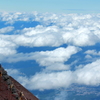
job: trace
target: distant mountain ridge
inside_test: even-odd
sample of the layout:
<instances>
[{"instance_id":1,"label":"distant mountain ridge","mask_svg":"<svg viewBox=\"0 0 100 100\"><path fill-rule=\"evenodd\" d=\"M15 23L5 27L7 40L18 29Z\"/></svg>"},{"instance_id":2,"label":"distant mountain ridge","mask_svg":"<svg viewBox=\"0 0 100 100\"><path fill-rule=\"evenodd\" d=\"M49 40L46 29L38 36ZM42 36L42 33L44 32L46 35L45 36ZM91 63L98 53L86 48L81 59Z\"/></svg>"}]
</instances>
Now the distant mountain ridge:
<instances>
[{"instance_id":1,"label":"distant mountain ridge","mask_svg":"<svg viewBox=\"0 0 100 100\"><path fill-rule=\"evenodd\" d=\"M2 66L1 65L0 63L0 100L40 100L36 97L30 92L25 88L18 82L10 76L9 76Z\"/></svg>"}]
</instances>

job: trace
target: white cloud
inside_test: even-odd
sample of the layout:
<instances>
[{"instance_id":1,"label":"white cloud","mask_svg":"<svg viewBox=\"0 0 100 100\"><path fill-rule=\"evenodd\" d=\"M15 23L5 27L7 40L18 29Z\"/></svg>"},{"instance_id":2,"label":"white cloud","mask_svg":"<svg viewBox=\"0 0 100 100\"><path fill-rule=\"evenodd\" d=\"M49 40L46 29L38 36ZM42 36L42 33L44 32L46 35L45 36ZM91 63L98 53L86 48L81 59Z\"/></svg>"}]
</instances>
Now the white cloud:
<instances>
[{"instance_id":1,"label":"white cloud","mask_svg":"<svg viewBox=\"0 0 100 100\"><path fill-rule=\"evenodd\" d=\"M52 64L48 66L47 65L46 70L69 70L70 69L70 65L66 65L62 63L53 63L55 64L50 63Z\"/></svg>"},{"instance_id":2,"label":"white cloud","mask_svg":"<svg viewBox=\"0 0 100 100\"><path fill-rule=\"evenodd\" d=\"M57 33L59 32L59 28L56 26L44 27L41 25L39 25L33 28L25 28L21 31L19 32L23 33L21 35L17 35L15 40L13 41L19 45L24 46L28 46L32 47L37 46L35 47L44 46L59 46L63 44L63 39L61 35L62 34Z\"/></svg>"},{"instance_id":3,"label":"white cloud","mask_svg":"<svg viewBox=\"0 0 100 100\"><path fill-rule=\"evenodd\" d=\"M18 69L5 69L9 75L12 75L10 76L14 75L14 76L19 74L20 73Z\"/></svg>"},{"instance_id":4,"label":"white cloud","mask_svg":"<svg viewBox=\"0 0 100 100\"><path fill-rule=\"evenodd\" d=\"M67 100L68 94L67 96L67 92L63 90L64 91L62 91L58 94L57 95L54 99L55 100Z\"/></svg>"},{"instance_id":5,"label":"white cloud","mask_svg":"<svg viewBox=\"0 0 100 100\"><path fill-rule=\"evenodd\" d=\"M84 22L83 19L76 19L78 20L71 19L71 21L69 22L64 22L63 20L59 20L62 22L58 22L59 18L58 18L53 26L48 26L38 25L37 27L33 28L26 28L22 30L22 32L23 34L16 38L16 41L19 45L21 43L22 45L27 46L33 46L31 47L38 46L59 46L66 43L67 44L72 44L78 46L87 46L94 45L99 42L100 42L100 36L99 29L98 25L95 26L95 24L100 24L99 23L95 23L94 25L94 19L84 19ZM22 40L21 39L25 41L21 41L20 42L19 44L19 39L20 40ZM66 16L66 21L68 21L67 18ZM90 24L90 20L93 22L91 23ZM77 18L79 17L78 15ZM72 17L71 15L70 17ZM88 24L85 24L86 23ZM59 24L61 25L58 25Z\"/></svg>"},{"instance_id":6,"label":"white cloud","mask_svg":"<svg viewBox=\"0 0 100 100\"><path fill-rule=\"evenodd\" d=\"M67 48L63 48L61 47L56 49L52 51L48 51L44 52L42 51L36 55L35 56L36 61L41 65L44 66L50 66L52 63L52 65L58 63L63 63L68 60L71 56L72 55L76 53L81 50L80 48L72 46L68 46Z\"/></svg>"},{"instance_id":7,"label":"white cloud","mask_svg":"<svg viewBox=\"0 0 100 100\"><path fill-rule=\"evenodd\" d=\"M11 32L13 29L14 31L14 27L10 26L5 27L0 29L0 34Z\"/></svg>"},{"instance_id":8,"label":"white cloud","mask_svg":"<svg viewBox=\"0 0 100 100\"><path fill-rule=\"evenodd\" d=\"M92 29L91 31L88 27L84 28L84 26L75 26L78 28L74 28L72 25L69 29L68 27L70 26L62 26L63 28L58 27L60 26L51 26L45 27L41 25L36 26L38 27L32 28L26 28L21 31L22 34L16 37L16 38L15 42L20 45L27 46L32 46L30 47L38 46L36 47L41 46L59 46L63 44L72 44L78 46L86 46L95 45L98 41L99 43L100 41L99 42L100 37L98 34L96 34L99 30L95 33L95 29L93 34ZM70 29L71 28L73 29Z\"/></svg>"},{"instance_id":9,"label":"white cloud","mask_svg":"<svg viewBox=\"0 0 100 100\"><path fill-rule=\"evenodd\" d=\"M1 15L1 19L2 21L6 21L5 25L6 24L12 24L16 22L17 21L29 21L29 14L26 13L16 12L11 13L7 12L2 12Z\"/></svg>"},{"instance_id":10,"label":"white cloud","mask_svg":"<svg viewBox=\"0 0 100 100\"><path fill-rule=\"evenodd\" d=\"M15 51L16 45L16 44L11 41L11 37L10 36L0 35L0 56L1 56L1 55L6 57L7 56L11 55L16 54L16 49ZM4 59L3 58L3 60L4 60ZM0 58L1 58L1 57L0 57Z\"/></svg>"},{"instance_id":11,"label":"white cloud","mask_svg":"<svg viewBox=\"0 0 100 100\"><path fill-rule=\"evenodd\" d=\"M23 77L21 76L17 78L19 82L20 82L29 89L31 90L34 89L32 90L36 89L40 90L49 89L54 89L63 88L61 87L66 88L70 86L70 85L74 83L78 84L96 86L100 84L100 66L99 68L100 63L100 59L99 59L95 61L82 67L81 67L74 71L67 71L53 72L47 73L49 72L44 72L38 73L33 76L29 77L25 77L27 76Z\"/></svg>"},{"instance_id":12,"label":"white cloud","mask_svg":"<svg viewBox=\"0 0 100 100\"><path fill-rule=\"evenodd\" d=\"M100 51L97 52L96 50L87 50L85 53L85 54L94 55L100 56Z\"/></svg>"},{"instance_id":13,"label":"white cloud","mask_svg":"<svg viewBox=\"0 0 100 100\"><path fill-rule=\"evenodd\" d=\"M6 57L7 56L8 56L16 54L16 50L9 48L5 48L7 47L3 48L0 48L0 55L2 55Z\"/></svg>"},{"instance_id":14,"label":"white cloud","mask_svg":"<svg viewBox=\"0 0 100 100\"><path fill-rule=\"evenodd\" d=\"M66 43L70 43L74 45L80 46L84 46L95 45L95 43L99 41L98 39L99 39L95 34L91 33L91 31L87 28L79 27L81 28L76 29L78 30L74 29L76 30L71 30L71 32L67 32L63 34L63 38L65 42Z\"/></svg>"},{"instance_id":15,"label":"white cloud","mask_svg":"<svg viewBox=\"0 0 100 100\"><path fill-rule=\"evenodd\" d=\"M89 14L85 15L71 14L60 14L62 15L56 14L51 14L47 13L43 14L36 13L36 12L28 14L26 13L22 13L16 12L18 13L2 13L1 16L2 21L10 22L23 21L38 21L42 24L35 27L25 28L21 31L18 31L22 33L18 35L15 35L13 36L17 38L11 41L15 42L17 45L22 46L28 46L32 47L37 46L59 46L63 44L72 44L78 46L87 46L94 45L99 42L100 42L100 22L99 15L95 15ZM52 23L54 24L51 26L47 26ZM2 30L4 30L3 28Z\"/></svg>"},{"instance_id":16,"label":"white cloud","mask_svg":"<svg viewBox=\"0 0 100 100\"><path fill-rule=\"evenodd\" d=\"M72 75L71 77L72 73L71 71L66 71L68 72L64 71L62 72L48 73L39 73L34 76L33 76L29 78L19 77L18 80L25 86L29 89L32 89L30 90L35 89L43 90L46 89L55 89L61 87L66 87L70 85L72 82L73 81L72 77L73 79ZM22 78L24 80L22 83Z\"/></svg>"},{"instance_id":17,"label":"white cloud","mask_svg":"<svg viewBox=\"0 0 100 100\"><path fill-rule=\"evenodd\" d=\"M14 28L15 27L5 27L1 29L0 28L2 34L0 34L0 61L3 62L10 62L8 63L14 62L32 60L36 60L36 62L40 65L44 67L44 69L42 72L38 73L33 76L30 77L26 76L18 76L18 80L29 89L37 89L41 90L48 89L53 89L63 87L67 87L71 84L74 83L88 85L99 85L100 83L100 70L99 66L100 64L100 60L97 60L89 64L85 65L79 65L78 69L74 70L76 71L71 71L70 69L71 63L70 65L65 65L64 62L68 61L74 53L75 54L81 50L79 47L85 46L89 46L94 45L94 47L96 43L100 43L100 15L92 15L88 14L88 15L67 14L50 14L48 13L44 14L34 13L30 14L24 13L2 13L1 16L1 21L6 21L6 25L8 23L12 24L17 21L37 21L41 23L42 24L35 27L25 28L21 30L16 30L17 34L10 35L4 34L3 33L11 32ZM34 47L46 46L57 47L59 47L57 49L50 51L33 52L27 53L17 53L17 48L21 46ZM86 56L84 57L89 58L91 58L93 54L95 56L100 55L100 53L95 50L89 50L85 52ZM64 44L70 45L74 45L64 48L59 46ZM18 74L17 70L14 72ZM75 63L77 62L73 62L72 66ZM75 61L77 61L78 62L77 58ZM51 26L49 25L52 24Z\"/></svg>"},{"instance_id":18,"label":"white cloud","mask_svg":"<svg viewBox=\"0 0 100 100\"><path fill-rule=\"evenodd\" d=\"M4 51L5 58L2 59L3 62L10 62L8 63L22 61L33 60L37 60L35 61L41 65L41 66L45 66L46 68L46 70L68 70L70 68L69 65L65 65L64 63L66 60L67 62L69 58L74 54L75 54L81 50L80 48L73 46L69 46L65 48L63 48L61 47L56 49L52 51L44 51L38 52L24 53L26 54L22 53L16 53L16 50L15 53L12 49L11 51L12 55L11 56L10 52L6 51L8 52ZM2 49L1 51L3 51ZM8 54L10 55L7 55Z\"/></svg>"},{"instance_id":19,"label":"white cloud","mask_svg":"<svg viewBox=\"0 0 100 100\"><path fill-rule=\"evenodd\" d=\"M12 76L13 78L17 80L19 76L20 78L20 76L23 77L26 75L23 73L21 73L19 69L10 68L6 68L8 69L4 69L6 70L8 75Z\"/></svg>"},{"instance_id":20,"label":"white cloud","mask_svg":"<svg viewBox=\"0 0 100 100\"><path fill-rule=\"evenodd\" d=\"M90 59L93 57L89 55L86 55L85 58Z\"/></svg>"},{"instance_id":21,"label":"white cloud","mask_svg":"<svg viewBox=\"0 0 100 100\"><path fill-rule=\"evenodd\" d=\"M100 59L97 60L91 63L86 65L82 68L75 71L74 73L76 76L76 83L80 84L89 85L94 85L92 86L99 85L100 83L100 65L99 67L100 63Z\"/></svg>"}]
</instances>

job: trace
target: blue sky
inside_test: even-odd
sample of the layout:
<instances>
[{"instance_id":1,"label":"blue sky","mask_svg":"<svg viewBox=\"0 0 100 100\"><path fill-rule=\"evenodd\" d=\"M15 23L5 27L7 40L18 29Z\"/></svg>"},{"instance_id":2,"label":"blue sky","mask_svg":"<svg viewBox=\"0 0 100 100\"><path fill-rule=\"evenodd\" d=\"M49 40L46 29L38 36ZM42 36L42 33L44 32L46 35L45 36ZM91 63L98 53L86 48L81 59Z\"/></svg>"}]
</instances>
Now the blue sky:
<instances>
[{"instance_id":1,"label":"blue sky","mask_svg":"<svg viewBox=\"0 0 100 100\"><path fill-rule=\"evenodd\" d=\"M10 1L6 0L2 0L1 2L0 0L0 11L13 11L28 12L36 11L41 12L51 12L60 13L64 12L68 13L73 12L75 13L76 12L80 13L78 12L91 12L95 13L96 11L96 13L100 11L97 10L100 10L100 5L99 7L100 1L100 0L82 0L84 1L80 0L8 0Z\"/></svg>"}]
</instances>

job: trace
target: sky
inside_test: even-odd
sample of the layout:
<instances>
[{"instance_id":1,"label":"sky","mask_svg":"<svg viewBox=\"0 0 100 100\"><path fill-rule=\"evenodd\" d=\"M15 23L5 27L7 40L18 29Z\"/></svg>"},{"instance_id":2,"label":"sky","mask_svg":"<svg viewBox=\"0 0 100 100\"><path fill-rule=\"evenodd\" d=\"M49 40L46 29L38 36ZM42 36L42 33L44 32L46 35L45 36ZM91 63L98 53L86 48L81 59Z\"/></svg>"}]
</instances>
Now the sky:
<instances>
[{"instance_id":1,"label":"sky","mask_svg":"<svg viewBox=\"0 0 100 100\"><path fill-rule=\"evenodd\" d=\"M74 13L76 12L81 13L79 12L84 13L82 12L86 13L93 12L91 13L99 12L100 8L99 3L100 5L100 0L82 0L84 1L80 0L8 0L10 1L6 0L1 0L0 3L0 11L11 11L9 12L13 11L28 12L36 11L41 12L47 12L62 13L69 13L71 12Z\"/></svg>"},{"instance_id":2,"label":"sky","mask_svg":"<svg viewBox=\"0 0 100 100\"><path fill-rule=\"evenodd\" d=\"M15 78L19 82L28 89L34 93L42 100L59 100L59 98L62 100L66 100L67 96L66 89L70 88L71 85L77 86L78 91L79 87L83 85L86 87L90 86L91 87L98 87L100 84L100 13L99 0L88 0L84 1L76 0L52 0L54 1L48 0L41 0L43 1L38 0L34 1L35 0L3 0L0 4L0 62L5 69L7 70L8 74ZM52 97L50 94L48 99L41 98L39 94L47 93L47 91L51 91L53 90L57 92L53 92L52 93ZM61 92L60 89L65 90ZM59 94L58 96L58 91L60 91ZM56 97L55 93L57 93Z\"/></svg>"}]
</instances>

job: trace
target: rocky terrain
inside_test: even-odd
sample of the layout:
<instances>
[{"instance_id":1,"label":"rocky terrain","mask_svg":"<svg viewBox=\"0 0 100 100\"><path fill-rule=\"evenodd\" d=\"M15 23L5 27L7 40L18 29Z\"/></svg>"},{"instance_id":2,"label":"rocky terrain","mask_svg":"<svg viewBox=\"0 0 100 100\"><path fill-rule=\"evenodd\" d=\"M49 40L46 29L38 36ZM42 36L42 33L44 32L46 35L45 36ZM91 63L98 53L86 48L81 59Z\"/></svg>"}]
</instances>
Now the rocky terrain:
<instances>
[{"instance_id":1,"label":"rocky terrain","mask_svg":"<svg viewBox=\"0 0 100 100\"><path fill-rule=\"evenodd\" d=\"M36 97L30 92L19 83L14 79L10 76L9 76L2 66L0 64L0 100L40 100Z\"/></svg>"}]
</instances>

